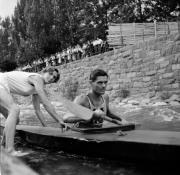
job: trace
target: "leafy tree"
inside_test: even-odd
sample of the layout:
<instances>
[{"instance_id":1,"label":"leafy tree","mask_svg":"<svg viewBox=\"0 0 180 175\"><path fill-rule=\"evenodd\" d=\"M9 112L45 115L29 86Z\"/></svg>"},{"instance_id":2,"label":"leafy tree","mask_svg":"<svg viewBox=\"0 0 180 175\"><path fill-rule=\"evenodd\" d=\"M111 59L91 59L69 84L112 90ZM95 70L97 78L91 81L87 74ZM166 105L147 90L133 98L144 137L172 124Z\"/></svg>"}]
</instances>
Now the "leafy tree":
<instances>
[{"instance_id":1,"label":"leafy tree","mask_svg":"<svg viewBox=\"0 0 180 175\"><path fill-rule=\"evenodd\" d=\"M115 1L117 0L110 2L112 3L108 10L108 18L110 22L144 22L156 20L159 21L163 21L172 20L176 18L176 17L173 13L175 10L179 2L178 0L130 0L123 0Z\"/></svg>"},{"instance_id":2,"label":"leafy tree","mask_svg":"<svg viewBox=\"0 0 180 175\"><path fill-rule=\"evenodd\" d=\"M16 69L18 65L17 65L16 61L12 60L10 60L6 59L8 60L3 60L0 64L0 71L4 72L9 71L15 70Z\"/></svg>"},{"instance_id":3,"label":"leafy tree","mask_svg":"<svg viewBox=\"0 0 180 175\"><path fill-rule=\"evenodd\" d=\"M33 64L34 60L44 59L44 58L69 47L79 44L87 43L99 38L106 40L107 36L108 22L144 22L156 20L163 21L176 18L176 16L174 12L179 1L175 0L112 0L38 0L19 0L15 8L12 20L8 18L4 20L0 20L0 63L5 60L16 61L18 65Z\"/></svg>"},{"instance_id":4,"label":"leafy tree","mask_svg":"<svg viewBox=\"0 0 180 175\"><path fill-rule=\"evenodd\" d=\"M178 0L155 0L151 1L146 1L146 5L150 7L149 8L147 12L144 14L148 16L150 20L165 21L174 20L176 19L176 15L173 13L175 10L179 2Z\"/></svg>"},{"instance_id":5,"label":"leafy tree","mask_svg":"<svg viewBox=\"0 0 180 175\"><path fill-rule=\"evenodd\" d=\"M16 50L15 45L12 38L12 32L11 34L12 28L12 24L9 17L8 17L1 21L0 26L0 66L3 71L7 71L8 67L8 63L13 63L15 62L15 58ZM9 67L13 65L9 64ZM10 69L12 69L11 67Z\"/></svg>"},{"instance_id":6,"label":"leafy tree","mask_svg":"<svg viewBox=\"0 0 180 175\"><path fill-rule=\"evenodd\" d=\"M114 5L111 5L110 9L109 7L109 11L108 20L111 22L135 22L136 17L135 14L134 9L135 11L135 5L136 5L134 0L128 0L126 1L122 0L118 2L116 1Z\"/></svg>"}]
</instances>

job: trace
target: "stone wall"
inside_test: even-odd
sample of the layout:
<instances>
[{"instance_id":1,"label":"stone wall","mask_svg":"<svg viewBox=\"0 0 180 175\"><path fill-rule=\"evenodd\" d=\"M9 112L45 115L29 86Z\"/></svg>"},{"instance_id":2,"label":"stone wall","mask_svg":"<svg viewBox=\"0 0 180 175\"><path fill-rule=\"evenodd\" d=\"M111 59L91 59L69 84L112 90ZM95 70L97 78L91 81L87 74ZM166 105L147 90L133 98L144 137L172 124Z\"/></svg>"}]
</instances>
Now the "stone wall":
<instances>
[{"instance_id":1,"label":"stone wall","mask_svg":"<svg viewBox=\"0 0 180 175\"><path fill-rule=\"evenodd\" d=\"M173 34L168 36L130 46L118 49L98 55L73 62L57 67L61 74L61 79L60 86L66 79L71 78L78 81L80 85L78 93L85 93L88 91L89 87L88 81L90 72L94 69L101 68L107 71L109 75L109 81L107 89L107 92L110 96L111 100L122 96L123 90L128 90L130 93L130 95L141 95L143 94L154 95L157 93L162 92L175 93L180 94L180 40L176 41L175 42L175 38L177 38L177 34ZM53 84L54 85L50 85L50 92L58 92L57 85Z\"/></svg>"}]
</instances>

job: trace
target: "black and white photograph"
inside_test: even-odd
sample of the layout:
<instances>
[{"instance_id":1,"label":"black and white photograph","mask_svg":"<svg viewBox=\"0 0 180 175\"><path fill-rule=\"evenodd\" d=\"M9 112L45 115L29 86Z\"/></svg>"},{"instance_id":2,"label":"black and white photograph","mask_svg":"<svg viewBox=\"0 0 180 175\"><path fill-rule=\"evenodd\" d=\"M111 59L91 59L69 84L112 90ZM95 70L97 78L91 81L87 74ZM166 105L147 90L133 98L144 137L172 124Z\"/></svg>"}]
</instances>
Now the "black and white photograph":
<instances>
[{"instance_id":1,"label":"black and white photograph","mask_svg":"<svg viewBox=\"0 0 180 175\"><path fill-rule=\"evenodd\" d=\"M180 155L180 0L174 0L0 0L0 149L0 175L175 175L179 175Z\"/></svg>"}]
</instances>

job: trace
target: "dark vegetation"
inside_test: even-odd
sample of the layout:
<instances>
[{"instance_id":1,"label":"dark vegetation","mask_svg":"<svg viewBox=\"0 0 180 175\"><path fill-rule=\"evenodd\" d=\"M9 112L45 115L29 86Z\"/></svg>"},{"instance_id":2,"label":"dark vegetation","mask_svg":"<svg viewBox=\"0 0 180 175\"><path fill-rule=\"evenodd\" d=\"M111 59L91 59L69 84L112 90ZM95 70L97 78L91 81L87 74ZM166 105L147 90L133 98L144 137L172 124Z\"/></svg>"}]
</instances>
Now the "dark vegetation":
<instances>
[{"instance_id":1,"label":"dark vegetation","mask_svg":"<svg viewBox=\"0 0 180 175\"><path fill-rule=\"evenodd\" d=\"M179 11L178 0L125 0L59 0L20 0L17 4L14 10L14 14L10 17L3 19L0 18L0 71L7 71L15 69L17 66L32 65L34 60L40 60L44 61L45 57L47 57L71 46L76 46L78 43L81 47L85 43L91 42L96 39L99 38L106 42L108 33L107 30L110 22L150 22L154 20L161 21L169 21L176 20Z\"/></svg>"}]
</instances>

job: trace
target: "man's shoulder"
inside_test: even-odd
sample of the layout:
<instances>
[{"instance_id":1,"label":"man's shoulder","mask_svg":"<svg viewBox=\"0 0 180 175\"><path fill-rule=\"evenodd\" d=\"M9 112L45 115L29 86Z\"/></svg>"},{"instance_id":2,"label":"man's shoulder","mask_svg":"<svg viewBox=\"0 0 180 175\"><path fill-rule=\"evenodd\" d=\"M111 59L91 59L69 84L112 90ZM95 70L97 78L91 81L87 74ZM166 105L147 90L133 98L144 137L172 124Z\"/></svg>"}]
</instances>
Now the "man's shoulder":
<instances>
[{"instance_id":1,"label":"man's shoulder","mask_svg":"<svg viewBox=\"0 0 180 175\"><path fill-rule=\"evenodd\" d=\"M86 94L80 94L82 95L78 95L74 100L75 103L82 104L87 102L88 100L88 98Z\"/></svg>"},{"instance_id":2,"label":"man's shoulder","mask_svg":"<svg viewBox=\"0 0 180 175\"><path fill-rule=\"evenodd\" d=\"M103 97L105 100L109 100L109 95L108 94L104 94Z\"/></svg>"}]
</instances>

